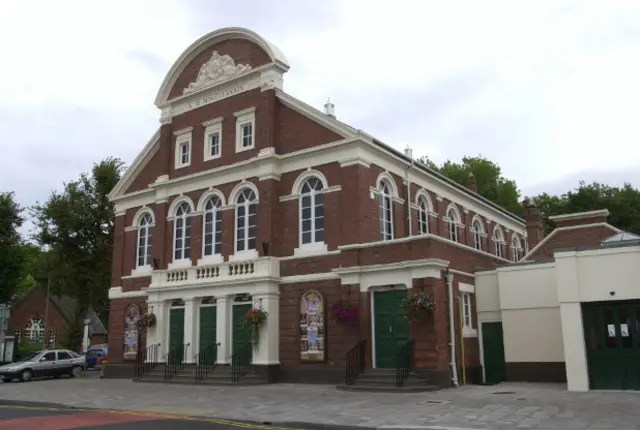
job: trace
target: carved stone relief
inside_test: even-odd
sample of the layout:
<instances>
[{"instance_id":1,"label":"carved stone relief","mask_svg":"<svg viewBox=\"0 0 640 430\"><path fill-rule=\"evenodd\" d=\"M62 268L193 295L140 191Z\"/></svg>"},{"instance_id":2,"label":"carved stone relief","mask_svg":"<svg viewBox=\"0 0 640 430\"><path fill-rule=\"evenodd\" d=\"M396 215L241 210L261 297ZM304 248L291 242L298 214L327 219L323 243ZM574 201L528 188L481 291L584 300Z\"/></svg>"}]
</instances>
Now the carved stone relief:
<instances>
[{"instance_id":1,"label":"carved stone relief","mask_svg":"<svg viewBox=\"0 0 640 430\"><path fill-rule=\"evenodd\" d=\"M221 55L214 50L210 59L201 66L196 81L191 83L183 90L183 94L189 94L200 89L242 74L251 70L252 66L240 64L236 65L234 60L228 55Z\"/></svg>"}]
</instances>

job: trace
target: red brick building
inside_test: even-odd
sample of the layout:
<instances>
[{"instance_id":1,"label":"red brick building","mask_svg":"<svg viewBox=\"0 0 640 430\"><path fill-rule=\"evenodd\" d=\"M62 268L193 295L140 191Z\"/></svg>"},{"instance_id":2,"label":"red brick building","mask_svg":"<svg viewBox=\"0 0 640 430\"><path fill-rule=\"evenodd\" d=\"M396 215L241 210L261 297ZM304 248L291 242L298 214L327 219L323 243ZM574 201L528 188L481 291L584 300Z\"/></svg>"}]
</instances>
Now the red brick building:
<instances>
[{"instance_id":1,"label":"red brick building","mask_svg":"<svg viewBox=\"0 0 640 430\"><path fill-rule=\"evenodd\" d=\"M247 339L241 329L243 317L252 305L268 312L267 324L260 329L259 348L253 352L252 366L273 381L343 380L348 351L366 339L366 368L393 368L400 348L414 341L414 369L436 384L448 385L463 362L470 379L478 379L479 353L474 307L474 267L493 267L518 260L542 238L542 221L535 209L528 212L530 224L476 194L472 176L467 187L460 186L412 159L409 149L403 153L336 118L330 103L321 111L286 93L283 79L290 66L282 52L259 35L242 28L224 28L198 39L177 59L159 89L155 102L160 111L160 126L109 196L117 208L109 331L110 365L106 376L129 375L138 350L159 343L160 361L172 348L186 348L185 359L192 363L203 345L217 344L217 362L224 365ZM408 290L431 294L437 306L432 317L418 321L408 320L400 303ZM359 309L356 324L343 324L332 317L332 309L342 298ZM138 334L136 322L145 310L157 316L156 325ZM449 347L454 333L455 361ZM460 339L464 339L464 360L460 353Z\"/></svg>"},{"instance_id":2,"label":"red brick building","mask_svg":"<svg viewBox=\"0 0 640 430\"><path fill-rule=\"evenodd\" d=\"M67 347L66 335L72 322L76 319L77 302L74 298L66 296L60 296L52 294L47 297L47 290L45 286L38 284L17 298L11 309L11 313L8 324L8 334L14 335L17 343L26 343L40 345L45 345L50 348L61 347ZM90 329L90 345L107 343L107 333L106 329L93 309L89 309L87 316L91 320ZM82 321L78 320L77 324L82 330ZM76 345L73 349L80 351L80 345Z\"/></svg>"}]
</instances>

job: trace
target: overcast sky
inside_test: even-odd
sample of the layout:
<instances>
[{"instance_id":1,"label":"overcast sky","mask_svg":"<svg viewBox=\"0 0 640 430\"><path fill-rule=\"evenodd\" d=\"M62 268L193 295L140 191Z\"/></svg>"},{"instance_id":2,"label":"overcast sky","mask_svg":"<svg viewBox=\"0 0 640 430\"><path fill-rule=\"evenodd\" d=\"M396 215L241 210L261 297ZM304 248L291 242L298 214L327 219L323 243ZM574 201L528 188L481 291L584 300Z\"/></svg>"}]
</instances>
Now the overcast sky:
<instances>
[{"instance_id":1,"label":"overcast sky","mask_svg":"<svg viewBox=\"0 0 640 430\"><path fill-rule=\"evenodd\" d=\"M0 15L0 122L2 154L0 158L0 191L13 190L24 206L46 199L53 189L89 170L94 162L112 155L130 163L158 126L159 110L152 104L157 90L173 61L197 38L220 27L243 26L258 32L281 48L292 66L285 76L284 90L319 109L329 96L335 103L338 118L373 135L400 150L410 144L416 156L428 155L437 162L480 153L501 165L506 176L516 180L524 196L546 191L559 193L575 187L579 180L640 184L640 106L640 1L569 1L474 1L276 0L271 2L242 0L113 0L106 2L59 0L3 0Z\"/></svg>"}]
</instances>

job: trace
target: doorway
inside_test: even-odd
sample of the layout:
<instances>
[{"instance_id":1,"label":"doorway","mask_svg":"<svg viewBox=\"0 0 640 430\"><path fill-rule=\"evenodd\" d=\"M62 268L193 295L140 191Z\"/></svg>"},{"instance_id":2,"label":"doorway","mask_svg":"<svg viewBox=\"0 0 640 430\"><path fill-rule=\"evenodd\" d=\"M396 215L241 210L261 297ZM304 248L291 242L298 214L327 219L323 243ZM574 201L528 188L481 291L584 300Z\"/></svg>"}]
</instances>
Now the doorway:
<instances>
[{"instance_id":1,"label":"doorway","mask_svg":"<svg viewBox=\"0 0 640 430\"><path fill-rule=\"evenodd\" d=\"M379 291L373 293L374 306L374 317L375 367L378 368L388 369L396 367L396 358L398 353L401 349L410 339L410 324L406 311L402 306L407 294L407 289L387 291Z\"/></svg>"}]
</instances>

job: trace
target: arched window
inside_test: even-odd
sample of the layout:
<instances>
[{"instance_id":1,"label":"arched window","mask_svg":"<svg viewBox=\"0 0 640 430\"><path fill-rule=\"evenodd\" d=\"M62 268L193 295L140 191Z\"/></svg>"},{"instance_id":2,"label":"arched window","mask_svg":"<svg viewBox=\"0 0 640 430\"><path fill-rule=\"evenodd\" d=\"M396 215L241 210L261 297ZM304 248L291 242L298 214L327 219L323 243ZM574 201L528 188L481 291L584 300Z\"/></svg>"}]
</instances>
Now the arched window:
<instances>
[{"instance_id":1,"label":"arched window","mask_svg":"<svg viewBox=\"0 0 640 430\"><path fill-rule=\"evenodd\" d=\"M190 259L190 220L191 206L186 202L181 202L176 211L174 221L174 261L185 260Z\"/></svg>"},{"instance_id":2,"label":"arched window","mask_svg":"<svg viewBox=\"0 0 640 430\"><path fill-rule=\"evenodd\" d=\"M138 228L137 267L141 267L150 266L152 262L152 236L154 223L151 214L147 212L143 214L139 221Z\"/></svg>"},{"instance_id":3,"label":"arched window","mask_svg":"<svg viewBox=\"0 0 640 430\"><path fill-rule=\"evenodd\" d=\"M301 189L300 206L300 236L301 246L316 243L323 243L325 238L324 225L324 196L322 192L323 184L321 180L315 177L311 177L305 181Z\"/></svg>"},{"instance_id":4,"label":"arched window","mask_svg":"<svg viewBox=\"0 0 640 430\"><path fill-rule=\"evenodd\" d=\"M484 229L482 225L482 223L480 219L475 219L472 225L472 228L474 240L474 245L476 249L481 250L483 249L483 245L482 240L484 233Z\"/></svg>"},{"instance_id":5,"label":"arched window","mask_svg":"<svg viewBox=\"0 0 640 430\"><path fill-rule=\"evenodd\" d=\"M254 191L250 188L246 188L237 196L236 207L236 241L235 252L241 252L256 249L256 219L257 197Z\"/></svg>"},{"instance_id":6,"label":"arched window","mask_svg":"<svg viewBox=\"0 0 640 430\"><path fill-rule=\"evenodd\" d=\"M25 335L27 339L30 343L44 344L45 340L45 325L43 319L31 319L26 326Z\"/></svg>"},{"instance_id":7,"label":"arched window","mask_svg":"<svg viewBox=\"0 0 640 430\"><path fill-rule=\"evenodd\" d=\"M222 204L220 198L217 196L212 196L207 201L204 208L203 219L203 256L221 255L222 230L222 215L221 208Z\"/></svg>"},{"instance_id":8,"label":"arched window","mask_svg":"<svg viewBox=\"0 0 640 430\"><path fill-rule=\"evenodd\" d=\"M514 262L518 262L523 255L522 249L522 245L519 236L516 234L514 234L512 240L512 251L513 253L512 258Z\"/></svg>"},{"instance_id":9,"label":"arched window","mask_svg":"<svg viewBox=\"0 0 640 430\"><path fill-rule=\"evenodd\" d=\"M453 241L458 242L458 226L460 223L460 217L458 213L454 207L450 207L447 212L448 224L449 239Z\"/></svg>"},{"instance_id":10,"label":"arched window","mask_svg":"<svg viewBox=\"0 0 640 430\"><path fill-rule=\"evenodd\" d=\"M418 218L419 234L429 234L429 216L430 208L428 203L425 197L421 196L418 200Z\"/></svg>"},{"instance_id":11,"label":"arched window","mask_svg":"<svg viewBox=\"0 0 640 430\"><path fill-rule=\"evenodd\" d=\"M392 205L391 190L388 184L384 181L380 181L379 186L379 216L381 240L392 240L394 235L393 222L393 210Z\"/></svg>"},{"instance_id":12,"label":"arched window","mask_svg":"<svg viewBox=\"0 0 640 430\"><path fill-rule=\"evenodd\" d=\"M502 249L504 242L504 236L502 230L498 227L497 226L494 230L493 241L494 239L495 252L496 256L501 257L503 257L503 249Z\"/></svg>"}]
</instances>

